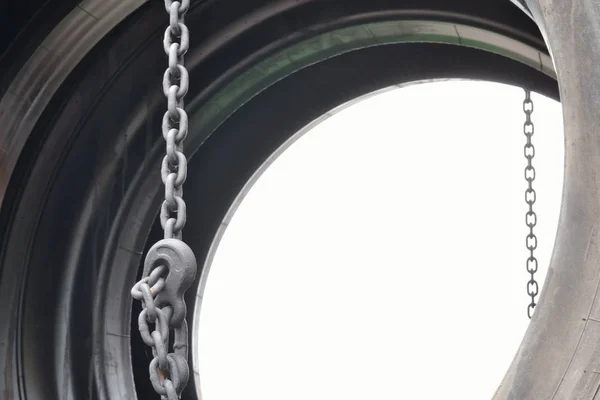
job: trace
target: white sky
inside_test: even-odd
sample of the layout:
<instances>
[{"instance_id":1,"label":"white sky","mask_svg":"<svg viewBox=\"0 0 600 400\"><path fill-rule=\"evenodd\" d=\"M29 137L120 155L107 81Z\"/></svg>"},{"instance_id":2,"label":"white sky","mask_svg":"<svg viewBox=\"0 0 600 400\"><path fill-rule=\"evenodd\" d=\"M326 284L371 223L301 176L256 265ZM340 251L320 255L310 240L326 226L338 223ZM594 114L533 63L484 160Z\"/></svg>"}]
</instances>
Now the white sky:
<instances>
[{"instance_id":1,"label":"white sky","mask_svg":"<svg viewBox=\"0 0 600 400\"><path fill-rule=\"evenodd\" d=\"M202 304L200 338L200 371L204 400L296 400L479 399L490 398L509 364L527 326L526 270L524 180L522 89L493 83L452 81L417 85L388 91L348 107L317 125L283 153L254 185L230 223L212 264ZM534 94L536 189L537 193L539 280L543 282L553 245L562 191L563 157L562 114L558 103Z\"/></svg>"}]
</instances>

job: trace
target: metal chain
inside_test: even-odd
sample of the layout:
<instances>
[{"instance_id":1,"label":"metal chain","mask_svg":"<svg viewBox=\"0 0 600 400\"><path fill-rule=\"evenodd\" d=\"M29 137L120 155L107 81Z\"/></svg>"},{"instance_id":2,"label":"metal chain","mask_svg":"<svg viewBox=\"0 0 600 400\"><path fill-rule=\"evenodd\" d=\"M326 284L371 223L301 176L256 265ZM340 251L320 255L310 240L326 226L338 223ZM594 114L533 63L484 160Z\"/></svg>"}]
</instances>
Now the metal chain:
<instances>
[{"instance_id":1,"label":"metal chain","mask_svg":"<svg viewBox=\"0 0 600 400\"><path fill-rule=\"evenodd\" d=\"M189 379L188 352L188 332L184 294L195 279L197 264L193 252L182 240L182 230L186 222L186 205L182 197L183 191L182 187L187 177L187 159L183 152L183 142L188 132L188 119L183 100L189 88L189 76L184 64L184 57L189 47L189 32L184 22L184 17L190 6L190 0L175 1L165 0L165 7L169 17L169 25L165 32L163 46L168 58L168 66L163 77L163 92L167 99L167 111L163 116L162 133L166 143L166 154L162 161L161 176L165 192L160 214L160 220L164 233L164 239L158 242L151 248L146 256L142 278L130 291L134 299L142 301L143 310L138 317L138 328L143 341L152 348L153 357L149 367L150 380L154 389L163 399L178 400ZM173 341L169 341L170 330L174 333ZM171 342L173 351L169 352Z\"/></svg>"},{"instance_id":2,"label":"metal chain","mask_svg":"<svg viewBox=\"0 0 600 400\"><path fill-rule=\"evenodd\" d=\"M534 232L534 228L537 223L537 215L534 211L533 207L536 200L536 193L533 187L533 183L535 179L536 172L532 162L535 155L535 148L532 142L532 138L534 134L534 125L531 118L534 108L531 98L531 92L525 89L525 99L523 103L523 109L526 119L523 128L527 141L524 147L524 153L527 163L524 173L528 186L525 192L525 201L528 206L528 210L525 216L525 221L529 231L526 237L526 247L529 252L529 256L526 261L526 267L527 271L530 275L530 279L527 283L527 292L531 299L531 301L527 308L527 314L530 320L536 305L536 297L539 292L539 288L538 283L535 278L535 274L538 269L538 261L534 254L534 252L537 247L537 237Z\"/></svg>"},{"instance_id":3,"label":"metal chain","mask_svg":"<svg viewBox=\"0 0 600 400\"><path fill-rule=\"evenodd\" d=\"M165 238L173 238L181 239L181 233L186 221L186 205L182 198L182 186L187 176L187 160L182 151L182 143L188 132L188 116L184 109L183 99L189 88L189 77L187 69L183 65L184 57L189 47L189 32L184 22L184 15L189 10L190 0L177 1L165 0L166 9L169 14L170 23L165 32L163 42L164 50L168 57L168 67L165 71L163 78L163 91L167 99L168 109L163 118L162 129L163 136L166 142L166 155L163 160L161 174L163 183L165 187L165 199L162 206L160 216L161 224L164 230Z\"/></svg>"}]
</instances>

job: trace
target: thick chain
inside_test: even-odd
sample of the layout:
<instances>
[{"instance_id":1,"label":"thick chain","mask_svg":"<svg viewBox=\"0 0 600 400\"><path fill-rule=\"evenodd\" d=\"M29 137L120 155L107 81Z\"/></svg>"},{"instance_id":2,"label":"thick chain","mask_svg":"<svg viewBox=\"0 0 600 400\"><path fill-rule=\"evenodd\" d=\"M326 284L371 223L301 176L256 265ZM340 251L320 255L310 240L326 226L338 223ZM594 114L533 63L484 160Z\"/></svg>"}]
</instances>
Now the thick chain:
<instances>
[{"instance_id":1,"label":"thick chain","mask_svg":"<svg viewBox=\"0 0 600 400\"><path fill-rule=\"evenodd\" d=\"M187 177L187 159L183 152L183 142L188 132L188 120L183 101L189 86L189 76L184 64L184 57L189 47L189 32L184 22L184 16L190 5L190 0L175 1L165 0L165 7L169 15L169 25L165 32L163 44L165 52L168 56L168 66L163 77L163 91L167 99L167 111L163 116L162 133L166 143L166 154L162 162L161 173L165 194L159 218L164 231L164 239L156 243L149 251L146 257L142 279L131 289L132 298L142 301L143 310L138 317L138 328L144 342L152 348L153 357L149 367L150 379L154 389L163 399L178 400L189 379L188 352L188 332L184 294L194 281L197 267L195 256L190 248L182 240L182 230L186 222L186 205L182 197L183 191L182 187ZM169 341L170 330L174 333L173 341ZM173 352L168 351L171 342ZM149 325L154 325L152 332Z\"/></svg>"},{"instance_id":2,"label":"thick chain","mask_svg":"<svg viewBox=\"0 0 600 400\"><path fill-rule=\"evenodd\" d=\"M529 231L526 237L526 247L529 252L529 256L526 261L526 268L531 277L527 283L527 292L531 299L531 301L527 308L527 315L531 319L533 311L536 306L536 297L539 292L539 287L538 283L535 279L535 274L538 269L538 261L534 254L534 252L537 247L537 237L534 232L534 228L537 223L537 215L534 211L533 207L536 200L536 193L533 187L533 183L535 179L536 172L532 162L535 155L535 148L532 142L532 138L534 134L534 125L531 119L531 115L534 109L530 91L525 89L525 99L523 103L523 109L526 119L523 128L527 140L524 149L524 153L527 163L524 172L528 186L525 192L525 200L528 206L528 210L525 216L525 221Z\"/></svg>"},{"instance_id":3,"label":"thick chain","mask_svg":"<svg viewBox=\"0 0 600 400\"><path fill-rule=\"evenodd\" d=\"M162 133L166 143L166 155L163 160L161 172L162 180L165 187L165 199L162 205L160 216L161 224L164 230L165 238L174 238L181 239L181 233L186 221L186 206L182 196L182 186L187 176L187 160L183 152L182 142L186 138L188 131L188 116L184 109L183 99L189 88L189 77L187 69L183 65L184 57L189 47L189 32L184 22L184 15L189 10L190 0L177 1L165 0L165 4L169 17L170 23L164 34L164 50L168 57L168 66L163 77L163 91L167 99L168 109L163 118Z\"/></svg>"}]
</instances>

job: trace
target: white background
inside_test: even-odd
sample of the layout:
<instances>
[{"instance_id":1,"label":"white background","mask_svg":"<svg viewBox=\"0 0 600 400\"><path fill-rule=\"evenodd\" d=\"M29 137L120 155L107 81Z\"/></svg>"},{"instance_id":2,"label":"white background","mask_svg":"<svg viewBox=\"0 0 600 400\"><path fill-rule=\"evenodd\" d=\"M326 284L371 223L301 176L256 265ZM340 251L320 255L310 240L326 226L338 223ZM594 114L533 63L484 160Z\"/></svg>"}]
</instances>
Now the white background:
<instances>
[{"instance_id":1,"label":"white background","mask_svg":"<svg viewBox=\"0 0 600 400\"><path fill-rule=\"evenodd\" d=\"M215 256L206 287L201 314L200 369L204 400L461 399L490 399L512 359L527 325L526 270L524 180L522 89L490 83L453 81L416 85L379 94L340 111L312 129L282 154L255 184L232 219ZM538 279L542 284L552 251L561 196L563 171L562 117L559 103L534 94L535 157L539 247L537 253L542 270Z\"/></svg>"}]
</instances>

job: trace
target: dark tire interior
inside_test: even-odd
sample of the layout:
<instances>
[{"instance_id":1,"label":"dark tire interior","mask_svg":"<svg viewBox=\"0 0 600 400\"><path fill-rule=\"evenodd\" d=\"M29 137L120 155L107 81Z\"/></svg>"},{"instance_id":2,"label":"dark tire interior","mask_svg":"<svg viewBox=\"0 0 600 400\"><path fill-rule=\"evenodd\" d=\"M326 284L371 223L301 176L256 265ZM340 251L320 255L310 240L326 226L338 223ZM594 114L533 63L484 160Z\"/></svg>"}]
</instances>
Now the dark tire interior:
<instances>
[{"instance_id":1,"label":"dark tire interior","mask_svg":"<svg viewBox=\"0 0 600 400\"><path fill-rule=\"evenodd\" d=\"M41 112L16 155L14 150L15 134L10 125L0 129L0 167L4 182L0 215L0 317L5 322L0 329L0 359L4 372L0 378L0 397L8 399L157 398L148 380L149 349L141 342L135 321L141 306L130 299L130 288L140 276L144 253L162 235L157 216L164 191L158 175L164 146L159 127L166 106L160 84L166 61L161 42L167 19L162 2L143 4L108 33L74 68L46 103L30 101L30 108L15 117L25 118L41 106ZM187 98L191 129L185 152L192 157L185 192L189 215L184 237L203 266L224 217L249 179L271 154L307 124L332 109L359 96L391 85L433 79L479 79L525 87L558 100L557 80L542 71L494 52L458 44L423 42L392 43L354 48L288 72L231 109L224 109L208 124L202 114L235 79L279 52L316 35L365 23L402 20L427 20L468 25L506 36L542 52L547 52L535 23L509 1L381 1L329 1L279 2L274 1L194 1L186 21L191 31L191 49L186 59L190 69L191 88ZM0 46L2 74L0 96L7 103L18 97L11 85L32 61L31 55L74 6L68 2L50 1L17 11L4 4L12 23L2 25L6 35ZM197 376L191 378L182 398L198 398ZM192 323L197 286L188 291L188 320ZM0 108L0 116L12 111Z\"/></svg>"}]
</instances>

